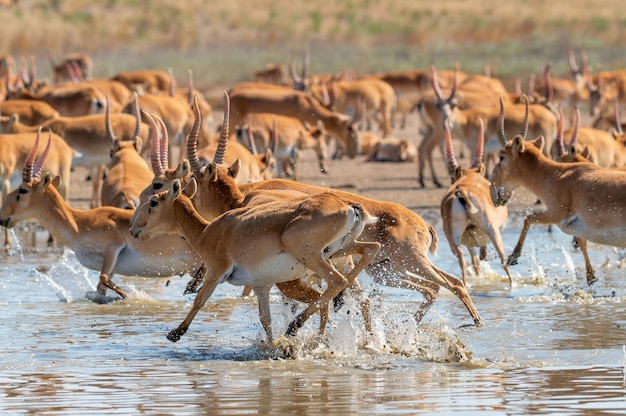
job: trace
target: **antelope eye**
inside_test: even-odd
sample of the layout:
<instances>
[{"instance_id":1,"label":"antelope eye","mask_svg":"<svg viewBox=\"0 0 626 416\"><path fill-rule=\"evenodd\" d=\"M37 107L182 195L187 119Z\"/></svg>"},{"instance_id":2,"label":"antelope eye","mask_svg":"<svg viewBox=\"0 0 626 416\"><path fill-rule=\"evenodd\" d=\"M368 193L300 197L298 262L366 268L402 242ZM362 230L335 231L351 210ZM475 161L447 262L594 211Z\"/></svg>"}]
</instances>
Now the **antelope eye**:
<instances>
[{"instance_id":1,"label":"antelope eye","mask_svg":"<svg viewBox=\"0 0 626 416\"><path fill-rule=\"evenodd\" d=\"M18 191L19 194L26 194L28 191L26 189L22 188L21 187Z\"/></svg>"},{"instance_id":2,"label":"antelope eye","mask_svg":"<svg viewBox=\"0 0 626 416\"><path fill-rule=\"evenodd\" d=\"M154 207L158 205L158 202L156 200L152 199L148 202L150 203L150 207Z\"/></svg>"},{"instance_id":3,"label":"antelope eye","mask_svg":"<svg viewBox=\"0 0 626 416\"><path fill-rule=\"evenodd\" d=\"M163 186L163 184L161 183L154 183L153 185L153 189L156 190L158 190L162 188Z\"/></svg>"},{"instance_id":4,"label":"antelope eye","mask_svg":"<svg viewBox=\"0 0 626 416\"><path fill-rule=\"evenodd\" d=\"M500 154L499 159L501 163L504 159L504 156L502 155L501 156Z\"/></svg>"}]
</instances>

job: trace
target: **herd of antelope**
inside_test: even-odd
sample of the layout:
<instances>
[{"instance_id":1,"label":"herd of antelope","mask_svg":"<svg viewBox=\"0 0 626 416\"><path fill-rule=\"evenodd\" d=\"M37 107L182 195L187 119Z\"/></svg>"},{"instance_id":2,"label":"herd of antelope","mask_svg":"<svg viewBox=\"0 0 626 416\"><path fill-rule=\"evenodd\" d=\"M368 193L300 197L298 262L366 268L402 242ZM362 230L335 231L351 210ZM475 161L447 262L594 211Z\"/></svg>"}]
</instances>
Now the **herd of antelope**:
<instances>
[{"instance_id":1,"label":"herd of antelope","mask_svg":"<svg viewBox=\"0 0 626 416\"><path fill-rule=\"evenodd\" d=\"M187 88L178 87L172 71L142 70L118 73L108 78L94 78L91 58L77 53L52 63L53 81L38 80L35 59L0 57L0 175L1 195L0 224L7 228L35 218L50 234L50 243L71 247L81 264L100 273L97 291L88 296L99 303L130 295L112 280L114 274L154 277L191 274L185 293L197 293L192 309L182 323L166 337L178 341L217 286L226 281L255 294L267 340L273 342L269 294L274 284L285 297L308 305L288 326L285 333L293 337L312 314L320 313L320 335L326 330L331 303L340 308L346 288L358 302L367 332L372 330L370 303L358 280L363 270L378 284L418 291L424 298L414 317L419 323L444 287L463 303L476 325L483 323L466 287L468 272L462 246L469 250L473 275L480 276L480 261L486 258L488 242L493 244L509 282L513 284L510 266L518 262L527 232L532 224L553 224L575 237L584 258L588 285L597 279L587 251L587 242L626 248L626 169L626 138L618 115L626 97L626 71L591 71L584 52L579 66L573 51L569 55L571 78L554 78L548 64L537 86L532 76L525 94L519 81L512 92L497 77L434 68L357 76L351 72L309 75L309 57L306 53L299 74L292 58L288 66L270 64L254 73L255 80L239 83L224 91L224 115L221 125L213 129L212 107L193 83L193 73L188 71ZM304 150L315 151L321 173L330 175L327 159L363 155L367 161L416 162L419 187L426 187L426 164L434 186L442 187L431 159L437 146L445 157L451 182L441 201L442 228L460 267L461 279L439 269L427 256L437 250L438 237L433 226L404 205L298 181L299 154ZM507 203L519 186L530 190L545 208L526 217L518 244L507 259L500 233L508 219ZM77 209L70 204L70 171L79 165L88 168L93 185L89 209ZM420 142L392 137L415 108L420 127ZM456 159L453 139L472 150L471 166L463 169ZM588 104L594 125L581 126L579 107ZM11 181L22 166L21 184L11 190ZM5 231L5 246L10 247L9 233Z\"/></svg>"}]
</instances>

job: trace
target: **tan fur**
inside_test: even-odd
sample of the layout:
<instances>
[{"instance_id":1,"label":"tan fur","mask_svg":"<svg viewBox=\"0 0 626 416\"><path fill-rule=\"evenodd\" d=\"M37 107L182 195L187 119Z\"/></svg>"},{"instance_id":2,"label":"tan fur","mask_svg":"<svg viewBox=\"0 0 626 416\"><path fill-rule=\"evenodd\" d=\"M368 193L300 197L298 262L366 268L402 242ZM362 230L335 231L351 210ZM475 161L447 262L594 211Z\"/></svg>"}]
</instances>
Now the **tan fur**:
<instances>
[{"instance_id":1,"label":"tan fur","mask_svg":"<svg viewBox=\"0 0 626 416\"><path fill-rule=\"evenodd\" d=\"M522 246L529 228L533 224L555 224L564 232L578 237L579 245L585 257L588 284L593 283L596 279L594 271L587 254L586 240L601 244L626 248L626 195L623 191L623 185L626 180L626 172L613 169L607 169L588 163L558 163L546 158L541 151L545 141L541 136L532 142L524 142L520 136L515 136L501 151L501 160L494 170L491 189L494 202L499 205L505 204L517 187L522 186L534 193L548 207L545 211L527 216L518 242L513 252L509 257L508 264L515 264L521 253Z\"/></svg>"},{"instance_id":2,"label":"tan fur","mask_svg":"<svg viewBox=\"0 0 626 416\"><path fill-rule=\"evenodd\" d=\"M183 239L166 236L147 242L132 238L128 232L133 211L112 207L103 207L87 210L76 210L61 198L57 190L60 179L47 176L43 179L35 179L30 182L23 181L19 187L8 195L0 210L0 223L7 227L12 227L22 221L35 218L47 229L56 240L72 249L83 266L100 272L98 292L104 296L108 287L124 298L128 293L110 281L115 273L126 275L152 277L169 276L194 271L201 265L201 260Z\"/></svg>"},{"instance_id":3,"label":"tan fur","mask_svg":"<svg viewBox=\"0 0 626 416\"><path fill-rule=\"evenodd\" d=\"M328 173L326 162L328 156L324 125L321 121L311 126L297 118L265 113L256 113L249 116L246 127L237 138L244 145L248 142L246 129L251 128L257 150L261 152L270 148L277 162L276 177L282 177L289 176L287 169L290 163L293 168L293 179L299 180L297 165L300 151L309 149L315 151L321 173ZM273 137L274 123L276 127L276 143L273 143ZM233 163L234 159L228 162Z\"/></svg>"},{"instance_id":4,"label":"tan fur","mask_svg":"<svg viewBox=\"0 0 626 416\"><path fill-rule=\"evenodd\" d=\"M392 130L391 124L392 112L395 106L395 93L393 87L385 81L375 78L362 78L354 81L339 81L332 84L332 87L328 86L315 86L311 87L311 94L321 102L325 102L323 96L321 89L328 88L330 101L327 105L335 111L346 114L353 114L360 113L360 117L366 119L373 117L379 119L379 126L383 137L387 137L391 134ZM359 106L363 106L363 110L358 109Z\"/></svg>"},{"instance_id":5,"label":"tan fur","mask_svg":"<svg viewBox=\"0 0 626 416\"><path fill-rule=\"evenodd\" d=\"M269 340L272 341L271 320L269 309L269 289L273 284L295 280L303 276L308 268L326 280L329 288L289 324L286 335L294 335L309 317L351 283L377 253L380 244L355 241L366 223L371 221L370 215L359 206L350 204L330 193L311 197L274 202L229 211L212 221L206 221L198 214L188 197L181 193L181 181L175 180L170 186L168 191L157 194L135 212L130 230L132 235L143 240L173 232L185 237L204 260L207 270L206 278L190 312L182 323L168 334L168 339L175 342L185 333L197 313L208 299L218 284L224 281L254 286L259 300L259 314ZM328 260L333 255L354 254L360 254L360 259L353 270L344 277ZM192 179L185 189L194 188L189 193L193 196L196 182Z\"/></svg>"},{"instance_id":6,"label":"tan fur","mask_svg":"<svg viewBox=\"0 0 626 416\"><path fill-rule=\"evenodd\" d=\"M168 91L171 82L169 73L167 71L147 69L146 70L128 71L118 73L111 78L111 79L122 83L132 91L136 91L140 93L151 93L155 94L160 92L163 93Z\"/></svg>"},{"instance_id":7,"label":"tan fur","mask_svg":"<svg viewBox=\"0 0 626 416\"><path fill-rule=\"evenodd\" d=\"M141 138L133 141L115 139L112 145L111 154L111 159L105 169L105 174L102 185L101 198L101 204L104 206L113 206L126 209L135 209L139 206L140 194L151 182L154 175L144 158L140 155L141 147Z\"/></svg>"},{"instance_id":8,"label":"tan fur","mask_svg":"<svg viewBox=\"0 0 626 416\"><path fill-rule=\"evenodd\" d=\"M7 115L18 114L20 122L29 125L37 125L60 115L58 111L45 102L37 100L24 100L17 99L13 100L10 100L0 103L0 115Z\"/></svg>"},{"instance_id":9,"label":"tan fur","mask_svg":"<svg viewBox=\"0 0 626 416\"><path fill-rule=\"evenodd\" d=\"M345 149L349 157L354 157L359 152L359 141L358 134L349 116L326 109L310 94L303 92L277 88L271 89L236 88L230 91L231 113L230 125L234 127L244 125L247 115L255 113L271 113L298 118L304 122L315 124L320 120L324 123L326 131L337 140L340 146Z\"/></svg>"}]
</instances>

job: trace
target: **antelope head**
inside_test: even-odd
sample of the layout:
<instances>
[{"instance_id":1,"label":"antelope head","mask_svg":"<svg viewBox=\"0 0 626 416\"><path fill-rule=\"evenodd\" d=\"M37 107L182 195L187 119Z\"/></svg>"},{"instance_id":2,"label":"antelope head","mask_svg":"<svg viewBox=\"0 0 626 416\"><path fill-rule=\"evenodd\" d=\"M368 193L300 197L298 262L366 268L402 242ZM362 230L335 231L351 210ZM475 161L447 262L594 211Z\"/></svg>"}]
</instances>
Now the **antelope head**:
<instances>
[{"instance_id":1,"label":"antelope head","mask_svg":"<svg viewBox=\"0 0 626 416\"><path fill-rule=\"evenodd\" d=\"M48 142L45 148L37 159L36 156L38 151L41 132L41 127L37 133L34 145L25 159L22 175L22 183L13 191L7 195L0 209L0 224L8 228L12 227L19 222L33 218L37 209L34 205L38 205L32 200L35 194L43 192L48 185L53 184L57 189L60 184L61 180L59 176L52 179L47 174L42 181L41 176L51 145L52 137L52 132L50 132Z\"/></svg>"},{"instance_id":2,"label":"antelope head","mask_svg":"<svg viewBox=\"0 0 626 416\"><path fill-rule=\"evenodd\" d=\"M492 200L496 206L505 205L512 196L514 190L522 184L518 180L520 173L517 168L517 159L523 155L525 151L541 152L545 143L544 137L540 136L531 141L526 141L528 129L529 115L529 106L527 97L525 95L526 105L526 111L520 134L517 134L513 139L509 141L506 136L504 123L505 119L504 106L502 98L500 96L500 113L498 119L498 137L502 146L500 153L500 159L498 163L494 168L490 179Z\"/></svg>"},{"instance_id":3,"label":"antelope head","mask_svg":"<svg viewBox=\"0 0 626 416\"><path fill-rule=\"evenodd\" d=\"M455 99L454 101L458 86L458 66L455 64L453 84L448 96L444 98L439 82L437 72L434 65L430 65L431 72L432 84L436 99L435 106L442 112L443 116L444 122L450 126L453 110L457 107Z\"/></svg>"}]
</instances>

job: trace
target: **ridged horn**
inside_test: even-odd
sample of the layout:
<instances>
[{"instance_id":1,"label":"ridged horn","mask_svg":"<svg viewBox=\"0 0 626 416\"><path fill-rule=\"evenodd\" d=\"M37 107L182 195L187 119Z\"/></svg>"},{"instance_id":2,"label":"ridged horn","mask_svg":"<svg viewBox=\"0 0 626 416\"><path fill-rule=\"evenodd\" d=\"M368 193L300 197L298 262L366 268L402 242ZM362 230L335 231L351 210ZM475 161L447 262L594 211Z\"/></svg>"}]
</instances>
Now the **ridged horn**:
<instances>
[{"instance_id":1,"label":"ridged horn","mask_svg":"<svg viewBox=\"0 0 626 416\"><path fill-rule=\"evenodd\" d=\"M557 157L561 157L565 154L565 149L563 135L564 116L562 108L559 107L559 116L557 122L557 132L555 140L555 144L557 153Z\"/></svg>"},{"instance_id":2,"label":"ridged horn","mask_svg":"<svg viewBox=\"0 0 626 416\"><path fill-rule=\"evenodd\" d=\"M614 99L614 112L615 128L618 134L622 135L624 134L621 123L620 114L619 102L619 98L616 94L616 96Z\"/></svg>"},{"instance_id":3,"label":"ridged horn","mask_svg":"<svg viewBox=\"0 0 626 416\"><path fill-rule=\"evenodd\" d=\"M187 141L187 157L189 161L192 172L199 172L202 167L199 160L197 153L198 137L200 129L201 119L201 115L198 104L196 96L194 94L194 103L193 108L195 115L195 119L192 127L189 133Z\"/></svg>"},{"instance_id":4,"label":"ridged horn","mask_svg":"<svg viewBox=\"0 0 626 416\"><path fill-rule=\"evenodd\" d=\"M452 141L451 132L449 127L447 123L444 123L445 141L445 154L447 162L449 174L452 176L454 175L458 167L458 164L454 152Z\"/></svg>"},{"instance_id":5,"label":"ridged horn","mask_svg":"<svg viewBox=\"0 0 626 416\"><path fill-rule=\"evenodd\" d=\"M44 166L51 147L52 136L52 132L53 131L49 130L49 136L48 141L44 150L41 154L37 159L34 165L32 174L34 178L40 178Z\"/></svg>"},{"instance_id":6,"label":"ridged horn","mask_svg":"<svg viewBox=\"0 0 626 416\"><path fill-rule=\"evenodd\" d=\"M215 164L223 164L225 155L226 147L228 142L229 134L230 105L230 101L228 93L224 90L224 115L222 127L220 132L220 136L218 144L215 155L213 160Z\"/></svg>"},{"instance_id":7,"label":"ridged horn","mask_svg":"<svg viewBox=\"0 0 626 416\"><path fill-rule=\"evenodd\" d=\"M525 105L525 114L524 119L522 124L522 128L520 133L523 139L526 140L528 132L529 126L529 100L528 96L524 95L523 96L523 97Z\"/></svg>"},{"instance_id":8,"label":"ridged horn","mask_svg":"<svg viewBox=\"0 0 626 416\"><path fill-rule=\"evenodd\" d=\"M484 131L485 131L483 119L479 117L479 130L476 147L472 164L472 168L477 168L481 165L483 161L484 151Z\"/></svg>"},{"instance_id":9,"label":"ridged horn","mask_svg":"<svg viewBox=\"0 0 626 416\"><path fill-rule=\"evenodd\" d=\"M575 108L575 119L573 127L572 134L570 141L570 148L572 148L573 149L576 143L578 136L579 127L580 121L580 111L577 105Z\"/></svg>"},{"instance_id":10,"label":"ridged horn","mask_svg":"<svg viewBox=\"0 0 626 416\"><path fill-rule=\"evenodd\" d=\"M134 111L136 118L136 122L135 129L133 133L133 140L136 140L139 136L141 129L141 121L142 123L140 108L138 98L138 94L135 90L134 95Z\"/></svg>"},{"instance_id":11,"label":"ridged horn","mask_svg":"<svg viewBox=\"0 0 626 416\"><path fill-rule=\"evenodd\" d=\"M23 182L31 182L33 179L33 170L36 156L38 148L42 129L40 126L36 135L35 143L25 159L24 164L22 175Z\"/></svg>"},{"instance_id":12,"label":"ridged horn","mask_svg":"<svg viewBox=\"0 0 626 416\"><path fill-rule=\"evenodd\" d=\"M116 139L116 137L113 130L111 119L110 101L109 97L109 93L108 90L106 94L105 113L105 127L107 136L111 142L112 144Z\"/></svg>"},{"instance_id":13,"label":"ridged horn","mask_svg":"<svg viewBox=\"0 0 626 416\"><path fill-rule=\"evenodd\" d=\"M155 120L159 124L161 133L159 137L160 138L159 142L159 147L160 153L159 151L161 165L165 170L169 165L169 138L166 125L162 119L158 116L154 116Z\"/></svg>"},{"instance_id":14,"label":"ridged horn","mask_svg":"<svg viewBox=\"0 0 626 416\"><path fill-rule=\"evenodd\" d=\"M155 175L156 176L162 175L164 172L164 167L161 163L160 150L160 144L159 129L153 117L147 112L142 110L143 115L145 116L150 124L151 140L151 150L150 159L152 168Z\"/></svg>"},{"instance_id":15,"label":"ridged horn","mask_svg":"<svg viewBox=\"0 0 626 416\"><path fill-rule=\"evenodd\" d=\"M504 124L504 118L505 118L503 98L502 95L499 98L500 108L500 112L498 117L497 126L498 134L498 138L502 147L505 147L508 141L505 131Z\"/></svg>"}]
</instances>

